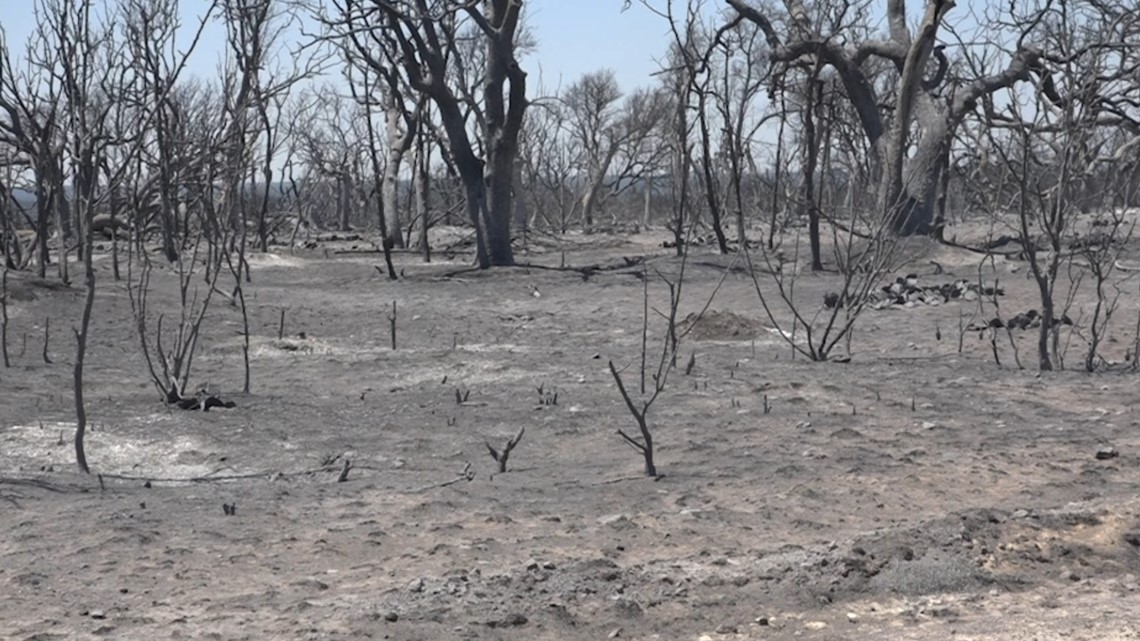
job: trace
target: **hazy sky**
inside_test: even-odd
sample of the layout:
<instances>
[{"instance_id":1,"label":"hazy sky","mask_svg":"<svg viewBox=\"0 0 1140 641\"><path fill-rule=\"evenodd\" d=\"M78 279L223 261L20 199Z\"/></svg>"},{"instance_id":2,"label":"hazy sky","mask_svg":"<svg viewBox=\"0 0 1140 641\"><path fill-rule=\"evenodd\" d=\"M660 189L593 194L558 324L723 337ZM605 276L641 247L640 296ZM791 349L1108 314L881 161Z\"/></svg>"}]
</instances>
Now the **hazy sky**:
<instances>
[{"instance_id":1,"label":"hazy sky","mask_svg":"<svg viewBox=\"0 0 1140 641\"><path fill-rule=\"evenodd\" d=\"M627 91L655 82L651 75L660 68L656 61L664 53L671 38L666 21L634 0L630 9L622 12L623 0L527 0L526 5L527 19L538 44L538 50L522 61L532 88L542 84L551 89L571 83L583 73L606 67L614 70L622 88ZM19 54L35 23L34 0L0 0L4 10L0 14L0 23L7 32L10 46ZM215 20L209 27L189 69L193 74L215 77L224 43L224 28ZM206 3L202 0L181 0L185 27L196 26ZM951 22L973 22L968 14L976 0L964 0L953 12ZM924 0L908 0L909 16L912 23L921 17ZM722 0L706 0L706 8L711 12L721 11L725 5ZM873 12L881 17L883 2L872 2ZM683 10L685 0L675 0L679 12ZM190 33L182 34L182 44L188 44ZM664 6L666 0L651 0L655 6ZM310 31L316 30L313 25L306 25Z\"/></svg>"},{"instance_id":2,"label":"hazy sky","mask_svg":"<svg viewBox=\"0 0 1140 641\"><path fill-rule=\"evenodd\" d=\"M613 68L624 90L651 83L651 74L658 69L655 58L664 52L669 37L666 22L636 4L628 11L622 12L622 0L531 0L527 5L527 19L539 43L539 51L522 61L533 87L540 82L551 88L568 84L583 73L605 67ZM24 43L34 27L33 0L5 0L0 22L7 33L9 45L20 56ZM188 71L203 76L215 75L224 43L224 29L217 23L210 25ZM181 5L185 30L180 42L189 45L189 27L196 26L205 4L200 0L182 0ZM16 12L16 5L24 8Z\"/></svg>"},{"instance_id":3,"label":"hazy sky","mask_svg":"<svg viewBox=\"0 0 1140 641\"><path fill-rule=\"evenodd\" d=\"M532 34L537 41L537 50L520 61L528 76L528 95L533 98L549 96L573 82L584 73L604 68L613 69L624 93L658 82L653 75L660 69L659 62L673 38L667 21L636 0L623 12L623 0L526 0L526 19ZM216 17L208 23L200 44L187 68L188 74L214 80L218 78L225 41L225 26ZM33 10L36 0L1 0L0 23L7 33L9 45L18 58L36 22ZM958 25L964 35L985 21L975 14L975 9L984 10L989 0L960 0L948 20L949 25ZM179 35L179 48L187 47L207 6L206 0L181 0L183 28ZM319 31L316 22L308 18L303 24L295 24L284 39L298 42L309 39L302 33ZM885 0L872 0L870 7L877 28L885 32ZM914 24L921 18L926 0L907 0L909 21ZM758 143L774 148L775 130L774 125L758 132ZM703 6L710 16L723 12L726 6L724 0L705 0ZM335 84L343 83L340 71L333 65L327 78ZM684 13L685 0L674 0L676 13ZM668 0L648 0L656 7L664 7ZM762 111L765 97L761 95L759 107ZM11 10L18 3L24 10ZM105 0L109 7L115 0Z\"/></svg>"}]
</instances>

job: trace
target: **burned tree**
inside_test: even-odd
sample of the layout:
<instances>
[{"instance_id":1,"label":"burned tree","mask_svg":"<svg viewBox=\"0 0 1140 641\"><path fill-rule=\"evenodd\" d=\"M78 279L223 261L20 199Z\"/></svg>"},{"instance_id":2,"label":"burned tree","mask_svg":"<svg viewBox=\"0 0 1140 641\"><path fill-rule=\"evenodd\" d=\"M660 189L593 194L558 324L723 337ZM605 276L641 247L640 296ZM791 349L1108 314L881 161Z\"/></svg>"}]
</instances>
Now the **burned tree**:
<instances>
[{"instance_id":1,"label":"burned tree","mask_svg":"<svg viewBox=\"0 0 1140 641\"><path fill-rule=\"evenodd\" d=\"M974 75L950 74L950 61L938 39L939 31L955 3L951 0L928 0L916 30L909 27L905 0L886 0L888 31L884 38L866 37L857 42L825 26L841 26L850 34L846 21L814 20L812 10L803 0L783 0L783 11L742 0L725 0L740 16L758 26L764 33L770 49L771 63L778 66L807 63L835 70L868 143L876 173L879 214L890 218L896 232L903 234L937 233L942 223L934 216L947 156L945 152L957 127L989 96L1003 88L1045 77L1049 59L1030 37L1016 38L1017 47L1001 70L977 69ZM848 3L824 4L814 10L854 16L868 21L867 1L853 7ZM895 80L883 89L873 81L874 60L885 60L896 72Z\"/></svg>"},{"instance_id":2,"label":"burned tree","mask_svg":"<svg viewBox=\"0 0 1140 641\"><path fill-rule=\"evenodd\" d=\"M593 230L595 208L604 202L607 196L615 194L636 183L644 169L640 152L666 115L668 104L661 92L654 90L639 90L622 100L622 93L612 70L605 69L585 74L566 89L561 98L569 132L581 153L579 157L579 174L582 181L580 203L583 227L587 233Z\"/></svg>"},{"instance_id":3,"label":"burned tree","mask_svg":"<svg viewBox=\"0 0 1140 641\"><path fill-rule=\"evenodd\" d=\"M49 27L41 21L28 43L24 67L18 70L13 63L13 54L4 30L0 29L0 142L14 151L15 155L6 161L19 163L30 170L32 182L30 189L35 197L34 241L38 275L43 279L50 263L49 242L51 220L56 220L61 233L61 257L67 246L65 240L71 236L64 195L63 156L65 144L61 121L64 117L60 112L62 89L54 72L55 56L53 45L56 40ZM61 280L67 281L66 260L60 260L59 265Z\"/></svg>"},{"instance_id":4,"label":"burned tree","mask_svg":"<svg viewBox=\"0 0 1140 641\"><path fill-rule=\"evenodd\" d=\"M334 0L334 15L322 17L341 46L353 47L362 61L380 72L398 68L411 89L428 97L437 109L449 146L448 153L463 183L468 217L476 230L477 262L481 268L513 264L511 229L518 139L527 105L526 76L516 57L523 4L517 0L493 0L483 3L462 3L445 0L426 1ZM474 30L472 37L486 44L481 99L474 103L466 102L452 81L464 60L455 52L468 27ZM392 36L399 48L395 56L378 56L373 43L382 43ZM469 116L474 116L477 141L472 138Z\"/></svg>"}]
</instances>

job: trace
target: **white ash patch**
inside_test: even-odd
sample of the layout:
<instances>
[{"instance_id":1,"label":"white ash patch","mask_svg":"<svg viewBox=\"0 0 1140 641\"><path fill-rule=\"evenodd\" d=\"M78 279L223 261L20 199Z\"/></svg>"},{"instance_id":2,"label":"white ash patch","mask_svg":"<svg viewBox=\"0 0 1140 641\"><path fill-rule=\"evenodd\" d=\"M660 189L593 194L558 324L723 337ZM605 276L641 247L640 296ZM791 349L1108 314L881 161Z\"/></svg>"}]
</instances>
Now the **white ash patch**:
<instances>
[{"instance_id":1,"label":"white ash patch","mask_svg":"<svg viewBox=\"0 0 1140 641\"><path fill-rule=\"evenodd\" d=\"M186 434L173 434L165 430L154 430L155 438L140 438L119 433L113 427L96 422L93 430L88 430L85 437L85 451L89 464L100 473L159 478L189 479L211 474L218 465L208 462L208 447L202 440ZM51 467L57 470L73 468L76 464L74 442L76 424L72 422L46 422L41 424L13 426L0 432L0 451L19 469ZM163 415L154 415L141 420L157 422L170 418Z\"/></svg>"}]
</instances>

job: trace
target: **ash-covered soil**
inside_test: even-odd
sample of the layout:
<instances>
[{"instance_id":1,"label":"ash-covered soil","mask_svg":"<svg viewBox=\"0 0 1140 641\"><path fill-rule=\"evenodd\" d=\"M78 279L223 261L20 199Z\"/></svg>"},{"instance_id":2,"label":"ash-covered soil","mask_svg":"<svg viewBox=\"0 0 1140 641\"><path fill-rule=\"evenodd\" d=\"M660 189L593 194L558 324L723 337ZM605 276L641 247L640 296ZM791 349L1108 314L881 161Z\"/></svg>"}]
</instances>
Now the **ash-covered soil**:
<instances>
[{"instance_id":1,"label":"ash-covered soil","mask_svg":"<svg viewBox=\"0 0 1140 641\"><path fill-rule=\"evenodd\" d=\"M101 478L76 474L72 447L71 362L82 292L11 275L9 343L14 367L0 370L0 633L2 639L892 639L1140 639L1140 427L1138 379L1126 362L1139 310L1135 281L1119 273L1122 296L1104 353L1116 366L1092 375L1081 372L1080 318L1094 302L1082 294L1074 303L1066 372L1036 374L1035 329L1001 332L999 368L983 332L958 330L997 314L990 303L960 300L866 311L856 330L848 363L812 363L793 353L764 312L748 275L734 268L684 343L667 389L648 414L658 445L659 479L642 478L640 459L615 432L637 430L606 368L612 358L632 391L638 388L643 300L642 265L625 259L647 255L652 309L667 308L667 292L653 272L677 273L662 233L537 245L518 259L550 265L618 267L581 273L523 267L464 273L465 255L424 266L415 255L398 255L399 282L381 277L376 255L337 252L337 246L251 257L252 392L242 395L241 316L237 309L215 298L192 377L238 407L200 412L165 407L147 376L124 287L111 279L109 257L99 255L99 289L87 368L90 464ZM981 255L916 244L914 261L896 275L915 273L924 286L978 279ZM696 318L731 260L695 248L678 320ZM1011 315L1037 306L1024 263L1000 257L980 275L1004 288L1000 313ZM802 273L795 296L813 314L840 276ZM176 316L173 274L155 272L152 312ZM487 454L526 427L504 475ZM663 323L651 309L649 362L655 362ZM51 317L50 365L40 358L46 317ZM391 350L389 315L397 302L397 350Z\"/></svg>"}]
</instances>

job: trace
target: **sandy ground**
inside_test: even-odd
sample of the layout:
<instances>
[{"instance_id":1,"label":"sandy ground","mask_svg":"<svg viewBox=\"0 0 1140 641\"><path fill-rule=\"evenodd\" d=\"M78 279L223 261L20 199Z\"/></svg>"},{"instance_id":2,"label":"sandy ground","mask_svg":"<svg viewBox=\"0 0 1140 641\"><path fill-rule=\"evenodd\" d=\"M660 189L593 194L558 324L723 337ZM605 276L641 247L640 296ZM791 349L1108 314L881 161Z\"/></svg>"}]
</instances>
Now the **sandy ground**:
<instances>
[{"instance_id":1,"label":"sandy ground","mask_svg":"<svg viewBox=\"0 0 1140 641\"><path fill-rule=\"evenodd\" d=\"M242 394L240 314L217 298L192 378L237 403L236 409L190 412L165 407L146 376L125 292L100 256L100 286L88 364L89 460L103 481L74 472L70 326L78 316L81 291L46 287L13 275L10 338L14 364L0 377L0 639L848 639L1140 639L1140 441L1137 376L1121 367L1092 375L1080 372L1081 338L1071 341L1067 372L1036 374L1033 331L1017 333L1021 370L1003 333L999 368L986 341L969 331L958 351L958 327L977 312L976 302L868 311L855 332L850 363L814 363L793 356L764 314L748 276L732 272L681 351L681 365L650 412L662 478L642 478L638 456L615 432L636 429L605 366L612 358L636 389L642 306L639 266L594 275L521 268L443 277L465 266L465 257L424 266L412 254L398 257L405 278L393 284L379 275L374 254L337 254L335 249L252 257L253 283L247 290L252 315L252 394ZM519 258L552 266L610 263L645 254L663 272L676 269L658 234L572 239ZM921 259L906 268L932 284L979 276L977 254L920 246ZM730 261L699 250L689 265L682 317L701 308ZM997 261L1005 316L1036 306L1023 262ZM1139 312L1133 281L1127 281L1106 357L1124 361ZM839 277L829 273L801 276L796 297L815 308ZM484 442L499 446L525 426L506 473L499 475ZM157 272L153 310L176 315L170 273ZM44 318L52 317L51 365L41 360ZM390 347L388 315L397 301L398 350ZM558 393L557 405L542 405L539 387ZM276 339L281 309L286 309L286 338ZM655 283L652 304L665 305L665 289ZM346 482L336 482L345 459L353 463Z\"/></svg>"}]
</instances>

